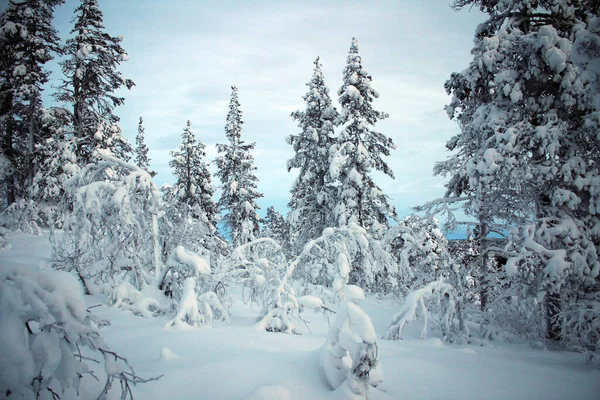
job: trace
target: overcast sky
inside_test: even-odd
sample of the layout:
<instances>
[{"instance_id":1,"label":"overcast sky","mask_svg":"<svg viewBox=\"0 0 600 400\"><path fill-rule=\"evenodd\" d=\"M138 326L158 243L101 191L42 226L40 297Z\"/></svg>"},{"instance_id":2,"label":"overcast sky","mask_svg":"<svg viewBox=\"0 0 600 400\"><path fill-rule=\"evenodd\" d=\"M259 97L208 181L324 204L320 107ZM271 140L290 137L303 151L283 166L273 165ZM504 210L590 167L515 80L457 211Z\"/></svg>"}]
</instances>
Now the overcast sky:
<instances>
[{"instance_id":1,"label":"overcast sky","mask_svg":"<svg viewBox=\"0 0 600 400\"><path fill-rule=\"evenodd\" d=\"M121 71L137 85L125 94L125 105L117 109L125 136L134 143L139 115L144 117L147 144L150 149L151 167L158 172L157 184L174 182L169 167L169 150L177 149L185 123L189 118L196 136L206 144L210 161L215 155L214 143L225 143L224 126L232 84L238 86L244 121L243 140L256 143L255 157L260 190L265 196L258 203L264 209L273 204L283 212L289 199L289 190L298 171L286 172L286 162L292 155L291 147L285 143L286 136L298 132L297 124L290 118L290 112L306 107L303 100L315 58L320 55L327 84L335 104L352 36L357 38L364 66L373 77L372 86L381 94L374 104L375 109L389 113L391 117L377 124L376 129L392 138L399 146L387 160L396 175L396 180L375 173L376 181L393 202L401 216L409 213L411 207L443 194L443 179L431 176L434 162L448 157L443 144L459 130L456 123L449 120L442 107L449 101L442 86L451 73L468 67L475 28L484 18L477 10L452 11L449 0L328 1L250 1L156 0L99 0L107 32L124 37L123 46L130 60L122 64ZM68 34L77 0L69 0L57 9L55 23L63 38Z\"/></svg>"}]
</instances>

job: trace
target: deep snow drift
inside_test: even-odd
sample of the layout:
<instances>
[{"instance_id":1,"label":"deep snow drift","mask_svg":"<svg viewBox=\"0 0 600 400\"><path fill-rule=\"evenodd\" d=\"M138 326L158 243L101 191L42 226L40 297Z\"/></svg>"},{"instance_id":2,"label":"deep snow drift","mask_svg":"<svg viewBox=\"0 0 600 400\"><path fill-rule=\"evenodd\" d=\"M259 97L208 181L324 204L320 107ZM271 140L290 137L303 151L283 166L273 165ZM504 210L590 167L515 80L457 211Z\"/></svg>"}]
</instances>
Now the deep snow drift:
<instances>
[{"instance_id":1,"label":"deep snow drift","mask_svg":"<svg viewBox=\"0 0 600 400\"><path fill-rule=\"evenodd\" d=\"M334 396L319 363L329 325L322 315L308 311L304 313L307 322L297 321L298 335L265 332L255 327L257 311L243 303L240 295L234 296L235 302L228 322L215 321L212 328L164 328L173 315L145 318L124 310L106 305L106 295L86 297L87 306L102 304L90 310L99 317L109 320L111 325L101 329L101 334L113 350L128 358L138 374L144 377L164 375L159 381L146 383L133 388L136 399L330 399ZM420 340L421 324L409 325L402 332L403 340L383 340L393 316L400 310L401 304L392 298L379 299L368 297L361 306L372 319L377 334L383 381L371 394L374 399L595 399L600 391L600 370L584 364L581 354L534 349L526 344L489 343L483 346L468 345L462 346L445 344L433 325L425 340ZM10 234L11 249L0 252L0 267L36 266L44 268L49 252L48 238L21 234ZM83 383L82 397L93 398L98 384L89 379Z\"/></svg>"}]
</instances>

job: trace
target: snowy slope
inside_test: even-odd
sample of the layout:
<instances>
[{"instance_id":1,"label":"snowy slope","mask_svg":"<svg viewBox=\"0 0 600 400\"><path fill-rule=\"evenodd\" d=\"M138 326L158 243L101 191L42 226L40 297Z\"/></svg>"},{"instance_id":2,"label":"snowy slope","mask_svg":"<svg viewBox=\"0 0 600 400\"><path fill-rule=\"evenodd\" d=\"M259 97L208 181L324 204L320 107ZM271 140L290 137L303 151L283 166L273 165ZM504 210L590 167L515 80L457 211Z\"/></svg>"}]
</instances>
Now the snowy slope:
<instances>
[{"instance_id":1,"label":"snowy slope","mask_svg":"<svg viewBox=\"0 0 600 400\"><path fill-rule=\"evenodd\" d=\"M320 314L306 313L308 329L301 321L297 323L301 336L264 332L253 327L256 311L245 305L237 295L229 323L215 322L214 327L185 330L163 329L170 316L158 318L143 318L107 305L103 296L88 296L88 305L103 304L92 311L100 317L110 320L111 326L102 329L101 333L111 348L127 357L140 376L147 377L165 374L160 380L135 387L136 399L331 399L332 393L319 367L319 351L325 342L328 323ZM580 354L535 350L526 345L492 344L484 347L447 345L433 334L426 340L418 340L419 326L405 330L404 340L395 341L379 340L379 355L383 367L384 381L372 394L375 399L597 399L600 392L600 370L584 365ZM26 265L43 266L49 254L48 238L17 234L11 236L12 249L0 253L0 267ZM400 305L392 300L368 298L364 304L364 309L372 319L379 338L383 336L392 317ZM90 382L84 393L90 394L95 385Z\"/></svg>"}]
</instances>

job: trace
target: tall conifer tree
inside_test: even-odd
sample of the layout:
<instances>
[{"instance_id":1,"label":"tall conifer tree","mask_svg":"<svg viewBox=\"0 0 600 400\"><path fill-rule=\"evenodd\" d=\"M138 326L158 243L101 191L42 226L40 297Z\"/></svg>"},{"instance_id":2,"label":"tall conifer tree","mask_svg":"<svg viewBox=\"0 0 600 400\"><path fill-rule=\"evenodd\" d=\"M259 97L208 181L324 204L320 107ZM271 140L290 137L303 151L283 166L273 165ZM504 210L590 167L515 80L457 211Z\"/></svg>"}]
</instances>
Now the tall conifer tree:
<instances>
[{"instance_id":1,"label":"tall conifer tree","mask_svg":"<svg viewBox=\"0 0 600 400\"><path fill-rule=\"evenodd\" d=\"M222 185L221 197L218 203L219 210L225 213L223 219L226 232L230 237L233 246L243 245L256 238L260 230L259 224L258 207L255 200L263 196L257 190L257 179L254 173L255 169L253 156L249 152L255 148L255 143L245 143L241 138L243 120L238 97L238 88L232 85L232 93L226 121L225 132L229 143L223 144L217 144L218 153L223 154L216 158L216 164L218 168L217 176L220 180Z\"/></svg>"},{"instance_id":2,"label":"tall conifer tree","mask_svg":"<svg viewBox=\"0 0 600 400\"><path fill-rule=\"evenodd\" d=\"M206 156L204 143L201 141L197 141L191 127L191 122L187 121L186 127L182 135L182 140L179 151L172 151L171 154L173 158L169 163L177 180L172 189L178 202L186 206L193 217L202 219L210 228L214 232L216 228L216 206L212 198L214 191L210 174L208 170L208 164L203 160Z\"/></svg>"},{"instance_id":3,"label":"tall conifer tree","mask_svg":"<svg viewBox=\"0 0 600 400\"><path fill-rule=\"evenodd\" d=\"M132 80L124 78L117 69L121 62L127 60L127 55L121 45L122 38L109 35L105 30L103 22L103 15L98 6L97 0L82 0L75 12L74 27L71 32L74 36L67 40L66 49L67 57L61 64L65 78L57 96L59 100L73 105L73 127L79 142L77 152L82 164L86 164L93 150L97 148L109 150L120 159L129 160L132 149L131 145L122 135L118 124L119 118L114 112L114 108L124 103L124 98L114 94L121 87L129 89L135 85Z\"/></svg>"},{"instance_id":4,"label":"tall conifer tree","mask_svg":"<svg viewBox=\"0 0 600 400\"><path fill-rule=\"evenodd\" d=\"M373 130L377 121L387 118L388 114L373 109L371 102L380 95L371 86L372 78L363 67L357 41L353 37L343 74L343 83L338 92L341 109L337 122L341 127L331 168L339 182L339 201L335 211L340 226L353 222L368 229L377 235L381 235L388 224L388 218L396 218L395 209L389 203L389 199L374 182L371 176L373 169L380 171L392 178L395 176L382 157L389 156L390 151L396 147L391 138Z\"/></svg>"},{"instance_id":5,"label":"tall conifer tree","mask_svg":"<svg viewBox=\"0 0 600 400\"><path fill-rule=\"evenodd\" d=\"M43 67L57 53L61 53L58 35L52 24L54 10L63 0L25 0L20 2L10 1L7 9L0 17L0 127L2 134L2 158L9 163L13 174L2 174L7 185L8 203L12 203L16 197L25 197L37 168L34 158L35 146L44 140L42 125L42 91L49 78L49 72Z\"/></svg>"},{"instance_id":6,"label":"tall conifer tree","mask_svg":"<svg viewBox=\"0 0 600 400\"><path fill-rule=\"evenodd\" d=\"M332 105L328 89L325 84L321 65L318 57L314 63L313 76L307 84L309 90L303 97L306 103L305 111L296 111L291 114L293 119L297 121L301 132L295 135L291 135L286 139L292 146L295 153L293 158L287 161L288 171L294 168L299 169L298 175L291 190L291 194L289 219L297 246L301 248L306 242L321 235L324 229L330 226L338 226L333 214L336 203L337 191L329 175L330 149L335 142L334 135L334 122L337 116L337 111Z\"/></svg>"}]
</instances>

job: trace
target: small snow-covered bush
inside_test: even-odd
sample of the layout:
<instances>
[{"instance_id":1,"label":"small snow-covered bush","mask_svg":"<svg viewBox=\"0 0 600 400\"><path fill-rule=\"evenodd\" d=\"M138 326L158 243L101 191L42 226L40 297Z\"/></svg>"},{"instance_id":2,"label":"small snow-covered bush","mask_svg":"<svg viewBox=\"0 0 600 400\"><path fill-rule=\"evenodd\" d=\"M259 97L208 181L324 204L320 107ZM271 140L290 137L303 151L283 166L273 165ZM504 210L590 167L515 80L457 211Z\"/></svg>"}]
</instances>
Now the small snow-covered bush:
<instances>
[{"instance_id":1,"label":"small snow-covered bush","mask_svg":"<svg viewBox=\"0 0 600 400\"><path fill-rule=\"evenodd\" d=\"M423 324L421 337L425 338L428 329L429 313L442 332L444 340L451 342L466 342L468 335L468 330L462 319L462 311L459 306L456 291L452 285L439 281L434 281L421 288L410 293L406 298L399 313L394 316L388 331L388 339L395 340L400 338L403 330L407 323L415 321L421 317Z\"/></svg>"},{"instance_id":2,"label":"small snow-covered bush","mask_svg":"<svg viewBox=\"0 0 600 400\"><path fill-rule=\"evenodd\" d=\"M586 357L586 361L591 364L600 364L600 301L596 300L585 300L571 305L557 316L561 326L561 336L562 340L567 346L570 349L584 353Z\"/></svg>"},{"instance_id":3,"label":"small snow-covered bush","mask_svg":"<svg viewBox=\"0 0 600 400\"><path fill-rule=\"evenodd\" d=\"M364 294L360 288L354 287L352 291L346 293L352 294L339 310L334 322L329 331L326 343L322 351L321 364L327 380L333 389L341 393L346 398L367 399L370 386L377 386L382 380L382 370L378 358L378 350L376 340L376 332L368 315L356 303Z\"/></svg>"},{"instance_id":4,"label":"small snow-covered bush","mask_svg":"<svg viewBox=\"0 0 600 400\"><path fill-rule=\"evenodd\" d=\"M177 301L181 300L184 280L191 277L197 278L201 275L209 275L211 271L209 263L205 259L194 252L188 250L182 246L177 246L171 253L168 259L162 276L159 280L159 288L168 296Z\"/></svg>"},{"instance_id":5,"label":"small snow-covered bush","mask_svg":"<svg viewBox=\"0 0 600 400\"><path fill-rule=\"evenodd\" d=\"M11 244L8 240L8 233L9 233L7 229L3 227L0 227L0 251L4 250L8 250L11 248Z\"/></svg>"},{"instance_id":6,"label":"small snow-covered bush","mask_svg":"<svg viewBox=\"0 0 600 400\"><path fill-rule=\"evenodd\" d=\"M537 298L529 296L524 296L516 290L504 290L504 292L494 297L488 305L488 309L484 312L472 310L469 314L469 319L480 324L480 333L484 339L506 342L517 342L525 340L538 340L544 337L544 326L542 310L542 305Z\"/></svg>"},{"instance_id":7,"label":"small snow-covered bush","mask_svg":"<svg viewBox=\"0 0 600 400\"><path fill-rule=\"evenodd\" d=\"M422 286L438 278L446 266L448 258L447 240L438 225L436 219L422 219L415 215L410 215L396 225L387 230L382 240L382 245L395 259L398 264L398 283L402 290Z\"/></svg>"},{"instance_id":8,"label":"small snow-covered bush","mask_svg":"<svg viewBox=\"0 0 600 400\"><path fill-rule=\"evenodd\" d=\"M280 278L272 273L262 293L269 293L264 297L262 317L257 326L262 329L272 332L295 333L295 327L292 314L297 313L296 317L299 317L299 313L304 309L323 310L329 310L324 304L323 300L315 296L308 295L297 298L295 290L291 282L292 276L302 257L306 250L310 250L310 246L306 245L304 251L288 266L284 275ZM346 264L344 270L347 274L341 280L340 287L344 286L348 279L347 275L348 269Z\"/></svg>"},{"instance_id":9,"label":"small snow-covered bush","mask_svg":"<svg viewBox=\"0 0 600 400\"><path fill-rule=\"evenodd\" d=\"M121 282L112 290L107 299L107 304L110 306L119 307L130 311L137 315L145 317L149 317L164 314L165 310L161 306L159 302L154 298L145 295L130 284L126 282Z\"/></svg>"},{"instance_id":10,"label":"small snow-covered bush","mask_svg":"<svg viewBox=\"0 0 600 400\"><path fill-rule=\"evenodd\" d=\"M111 351L104 342L85 308L81 286L71 274L55 271L45 271L24 267L14 268L0 268L0 355L0 394L9 398L45 399L68 398L78 398L80 383L84 377L98 371L92 371L90 361L103 365L106 375L105 387L97 398L105 398L113 383L119 380L123 399L132 398L130 385L148 381L136 375L126 359ZM90 357L89 352L102 358L102 363ZM81 352L84 347L88 350L85 358Z\"/></svg>"},{"instance_id":11,"label":"small snow-covered bush","mask_svg":"<svg viewBox=\"0 0 600 400\"><path fill-rule=\"evenodd\" d=\"M8 206L0 215L0 226L14 232L20 232L37 235L41 235L42 233L38 224L41 220L38 214L38 209L37 205L33 200L25 199L21 199Z\"/></svg>"},{"instance_id":12,"label":"small snow-covered bush","mask_svg":"<svg viewBox=\"0 0 600 400\"><path fill-rule=\"evenodd\" d=\"M343 301L342 295L344 284L351 283L371 291L384 292L396 286L397 265L392 256L382 247L380 243L367 233L365 229L351 222L348 226L337 228L326 228L321 236L307 243L297 258L298 262L294 273L294 277L308 284L317 285L333 289L338 301Z\"/></svg>"},{"instance_id":13,"label":"small snow-covered bush","mask_svg":"<svg viewBox=\"0 0 600 400\"><path fill-rule=\"evenodd\" d=\"M251 302L260 306L259 319L268 313L274 289L280 284L282 275L284 274L286 261L285 256L280 245L271 238L258 238L246 244L236 247L225 261L222 275L219 280L228 284L235 284L243 286L245 297Z\"/></svg>"},{"instance_id":14,"label":"small snow-covered bush","mask_svg":"<svg viewBox=\"0 0 600 400\"><path fill-rule=\"evenodd\" d=\"M203 325L212 325L213 314L209 304L206 301L199 304L195 289L196 287L196 279L192 277L185 279L183 286L183 290L177 313L173 319L166 324L165 328L175 327L190 326L195 327Z\"/></svg>"}]
</instances>

